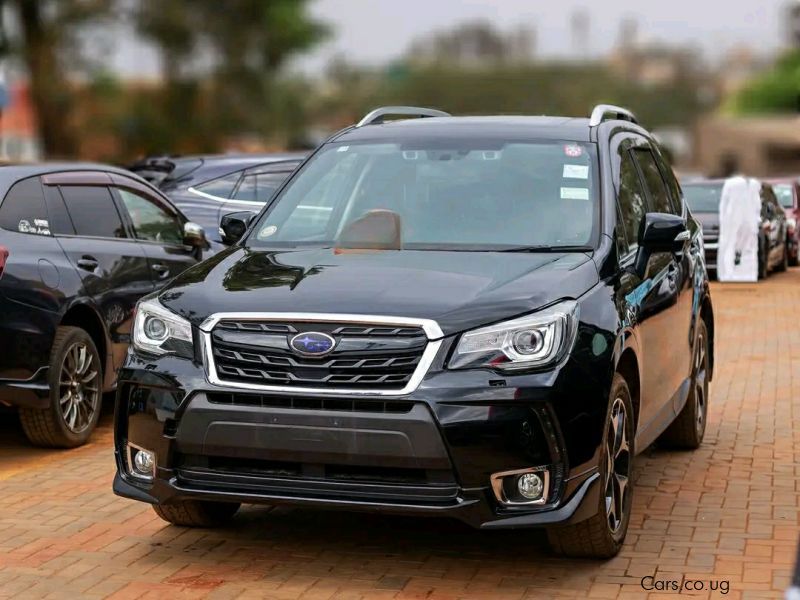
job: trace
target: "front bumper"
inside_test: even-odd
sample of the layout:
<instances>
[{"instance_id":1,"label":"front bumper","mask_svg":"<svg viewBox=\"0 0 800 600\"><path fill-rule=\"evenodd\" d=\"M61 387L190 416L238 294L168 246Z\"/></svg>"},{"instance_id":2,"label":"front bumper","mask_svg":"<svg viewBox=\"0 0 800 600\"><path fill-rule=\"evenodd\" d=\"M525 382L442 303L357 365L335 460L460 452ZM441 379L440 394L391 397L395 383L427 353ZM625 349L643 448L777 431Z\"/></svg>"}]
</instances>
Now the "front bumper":
<instances>
[{"instance_id":1,"label":"front bumper","mask_svg":"<svg viewBox=\"0 0 800 600\"><path fill-rule=\"evenodd\" d=\"M598 468L608 386L571 360L557 371L501 378L491 371L447 371L436 363L416 391L400 397L331 398L320 395L262 394L209 383L200 364L170 356L152 360L132 352L119 376L115 430L115 448L118 470L113 489L118 495L155 504L191 499L311 506L426 516L450 516L480 528L527 527L580 521L597 513L600 497ZM489 484L492 473L532 467L549 469L550 481L546 502L536 506L507 506L497 500ZM155 452L157 467L152 482L132 477L127 462L128 443Z\"/></svg>"}]
</instances>

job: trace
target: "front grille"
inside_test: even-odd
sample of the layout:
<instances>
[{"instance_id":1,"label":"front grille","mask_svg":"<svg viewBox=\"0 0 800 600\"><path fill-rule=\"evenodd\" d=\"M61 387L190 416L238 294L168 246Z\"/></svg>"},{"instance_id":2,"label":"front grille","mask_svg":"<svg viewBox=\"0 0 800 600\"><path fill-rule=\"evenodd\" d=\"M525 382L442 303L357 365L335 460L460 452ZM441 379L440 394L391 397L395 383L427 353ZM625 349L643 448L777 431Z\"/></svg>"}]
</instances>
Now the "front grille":
<instances>
[{"instance_id":1,"label":"front grille","mask_svg":"<svg viewBox=\"0 0 800 600\"><path fill-rule=\"evenodd\" d=\"M310 387L399 390L406 386L415 372L427 344L427 337L421 327L323 322L285 322L242 320L221 320L211 332L212 351L218 378L222 381L295 387ZM301 356L292 350L289 344L292 337L305 332L318 332L328 334L337 341L333 351L322 357Z\"/></svg>"},{"instance_id":2,"label":"front grille","mask_svg":"<svg viewBox=\"0 0 800 600\"><path fill-rule=\"evenodd\" d=\"M286 408L302 410L322 410L356 412L388 413L401 414L410 412L415 403L408 401L373 399L321 397L296 397L287 395L275 396L270 395L227 393L208 393L207 397L210 403L240 406L252 406L266 408Z\"/></svg>"}]
</instances>

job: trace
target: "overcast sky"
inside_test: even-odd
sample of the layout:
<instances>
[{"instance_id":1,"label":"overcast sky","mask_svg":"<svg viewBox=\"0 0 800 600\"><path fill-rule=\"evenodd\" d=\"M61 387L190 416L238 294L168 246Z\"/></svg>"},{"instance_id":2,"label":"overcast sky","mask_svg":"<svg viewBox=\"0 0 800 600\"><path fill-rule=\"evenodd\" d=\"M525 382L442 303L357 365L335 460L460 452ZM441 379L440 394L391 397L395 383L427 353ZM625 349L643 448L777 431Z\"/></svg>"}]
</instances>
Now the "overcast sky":
<instances>
[{"instance_id":1,"label":"overcast sky","mask_svg":"<svg viewBox=\"0 0 800 600\"><path fill-rule=\"evenodd\" d=\"M577 11L585 11L591 20L588 38L583 49L593 55L605 54L618 39L620 21L626 17L636 18L640 37L675 44L693 44L702 49L706 57L713 60L731 47L744 43L765 54L773 51L784 43L783 10L791 0L436 0L316 0L311 5L312 15L331 26L333 34L329 41L295 62L296 67L308 73L319 73L336 53L340 53L351 62L371 65L382 64L401 55L415 36L437 30L447 29L465 21L488 20L504 31L525 25L536 31L538 56L547 57L575 55L576 47L570 28L571 16ZM158 54L138 43L117 38L118 45L110 50L113 68L128 75L151 76L158 73Z\"/></svg>"}]
</instances>

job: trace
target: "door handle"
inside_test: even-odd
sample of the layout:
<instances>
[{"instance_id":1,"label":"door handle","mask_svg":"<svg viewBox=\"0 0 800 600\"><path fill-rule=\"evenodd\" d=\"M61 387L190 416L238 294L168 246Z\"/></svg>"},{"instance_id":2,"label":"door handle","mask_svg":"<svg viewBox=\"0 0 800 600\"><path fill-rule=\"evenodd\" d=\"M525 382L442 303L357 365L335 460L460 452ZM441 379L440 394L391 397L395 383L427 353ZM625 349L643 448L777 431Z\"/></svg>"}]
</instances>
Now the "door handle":
<instances>
[{"instance_id":1,"label":"door handle","mask_svg":"<svg viewBox=\"0 0 800 600\"><path fill-rule=\"evenodd\" d=\"M98 266L98 260L91 256L85 255L77 261L77 266L82 269L91 272L95 270Z\"/></svg>"},{"instance_id":2,"label":"door handle","mask_svg":"<svg viewBox=\"0 0 800 600\"><path fill-rule=\"evenodd\" d=\"M152 270L158 274L160 278L166 278L169 274L169 267L160 263L152 264Z\"/></svg>"}]
</instances>

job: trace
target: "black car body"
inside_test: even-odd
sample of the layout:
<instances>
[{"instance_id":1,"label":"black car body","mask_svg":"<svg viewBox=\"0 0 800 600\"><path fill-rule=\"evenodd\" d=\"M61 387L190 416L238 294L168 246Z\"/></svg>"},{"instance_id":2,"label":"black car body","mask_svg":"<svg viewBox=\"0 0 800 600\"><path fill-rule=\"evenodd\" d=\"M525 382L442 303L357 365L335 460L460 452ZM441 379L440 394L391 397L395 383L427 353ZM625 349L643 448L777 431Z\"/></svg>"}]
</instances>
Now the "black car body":
<instances>
[{"instance_id":1,"label":"black car body","mask_svg":"<svg viewBox=\"0 0 800 600\"><path fill-rule=\"evenodd\" d=\"M479 118L434 117L381 123L386 113L437 115L435 111L400 108L378 111L324 143L281 189L239 243L190 270L138 306L136 339L121 372L116 415L117 494L150 503L163 518L183 525L209 525L234 512L239 503L276 503L455 517L480 528L547 527L553 547L568 555L611 556L622 543L629 513L632 457L660 436L682 447L697 447L703 436L708 382L713 364L713 313L701 247L701 228L684 207L679 187L651 136L622 108L601 106L587 119L513 117ZM185 333L154 342L145 332L164 319ZM225 228L241 227L246 218L229 217Z\"/></svg>"},{"instance_id":2,"label":"black car body","mask_svg":"<svg viewBox=\"0 0 800 600\"><path fill-rule=\"evenodd\" d=\"M129 169L145 177L160 188L187 217L204 228L214 253L222 249L219 228L220 219L225 214L240 211L259 212L281 184L302 161L305 155L297 153L280 154L205 155L176 157L152 157L131 165Z\"/></svg>"},{"instance_id":3,"label":"black car body","mask_svg":"<svg viewBox=\"0 0 800 600\"><path fill-rule=\"evenodd\" d=\"M87 440L99 414L99 394L116 386L116 371L124 361L136 302L201 259L205 240L201 229L187 220L158 190L126 171L95 164L48 164L0 167L0 253L5 256L0 274L0 403L20 407L21 420L30 440L41 445L74 446ZM85 372L83 380L96 373L92 381L80 382L66 373L78 365L61 363L72 347ZM81 395L80 407L73 407L73 393ZM68 420L75 420L71 430L66 425Z\"/></svg>"},{"instance_id":4,"label":"black car body","mask_svg":"<svg viewBox=\"0 0 800 600\"><path fill-rule=\"evenodd\" d=\"M758 270L759 278L766 277L771 270L785 270L790 259L787 218L771 184L762 181L760 185L761 209L758 246ZM709 180L694 180L683 184L686 201L692 213L702 225L704 242L706 265L709 270L716 271L720 224L719 213L719 206L725 179L711 179Z\"/></svg>"}]
</instances>

